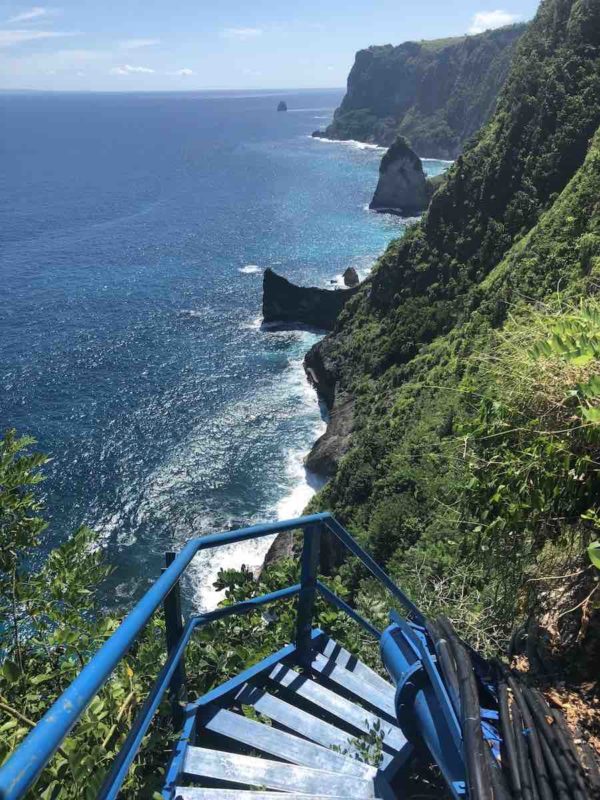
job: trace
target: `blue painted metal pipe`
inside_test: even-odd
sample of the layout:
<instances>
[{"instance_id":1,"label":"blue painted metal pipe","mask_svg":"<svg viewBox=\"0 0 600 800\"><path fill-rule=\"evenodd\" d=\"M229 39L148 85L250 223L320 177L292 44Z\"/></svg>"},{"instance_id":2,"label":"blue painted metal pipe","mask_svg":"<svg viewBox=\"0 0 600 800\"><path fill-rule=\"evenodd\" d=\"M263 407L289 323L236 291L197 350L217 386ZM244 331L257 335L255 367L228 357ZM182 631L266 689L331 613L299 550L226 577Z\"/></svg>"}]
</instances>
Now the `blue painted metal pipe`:
<instances>
[{"instance_id":1,"label":"blue painted metal pipe","mask_svg":"<svg viewBox=\"0 0 600 800\"><path fill-rule=\"evenodd\" d=\"M411 601L329 513L322 513L291 520L254 526L195 539L189 542L138 603L115 632L39 722L0 770L0 800L18 800L28 790L119 662L126 654L158 607L173 588L195 555L202 550L299 529L310 532L302 585L287 588L274 593L211 612L191 621L196 626L236 613L242 613L266 602L304 592L301 627L303 645L309 647L308 632L312 623L312 597L316 588L317 558L313 540L319 536L321 527L325 525L367 568L409 612L416 621L423 622L423 616ZM180 647L178 642L174 659L159 676L157 692L164 691L164 674L172 676L181 659L185 644ZM332 593L329 599L375 635L380 633ZM134 747L120 755L123 765L137 749L139 743L137 735L132 733L135 738ZM157 698L152 692L142 723L146 725L146 713ZM119 768L119 779L125 776L126 766Z\"/></svg>"},{"instance_id":2,"label":"blue painted metal pipe","mask_svg":"<svg viewBox=\"0 0 600 800\"><path fill-rule=\"evenodd\" d=\"M147 698L144 703L99 792L97 800L115 800L126 777L130 766L136 755L140 744L144 737L174 673L197 624L197 620L193 619L187 625L177 645L172 651Z\"/></svg>"},{"instance_id":3,"label":"blue painted metal pipe","mask_svg":"<svg viewBox=\"0 0 600 800\"><path fill-rule=\"evenodd\" d=\"M462 741L458 721L432 656L426 652L425 635L424 630L400 620L386 629L381 638L381 652L384 663L397 688L395 701L398 723L410 742L417 744L421 740L425 743L447 782L454 798L464 798L466 774L462 751Z\"/></svg>"},{"instance_id":4,"label":"blue painted metal pipe","mask_svg":"<svg viewBox=\"0 0 600 800\"><path fill-rule=\"evenodd\" d=\"M128 735L103 784L98 796L98 800L115 800L146 732L170 682L180 662L194 630L213 621L239 614L248 613L257 608L275 601L297 595L301 586L297 584L287 588L217 609L212 612L194 617L189 621L175 647L172 651L138 714Z\"/></svg>"},{"instance_id":5,"label":"blue painted metal pipe","mask_svg":"<svg viewBox=\"0 0 600 800\"><path fill-rule=\"evenodd\" d=\"M199 551L215 547L293 530L324 522L331 518L331 514L323 513L281 522L270 523L194 539L185 546L173 562L142 598L107 642L101 648L73 682L50 708L0 770L0 799L5 800L18 800L33 783L81 715L144 628L155 611Z\"/></svg>"}]
</instances>

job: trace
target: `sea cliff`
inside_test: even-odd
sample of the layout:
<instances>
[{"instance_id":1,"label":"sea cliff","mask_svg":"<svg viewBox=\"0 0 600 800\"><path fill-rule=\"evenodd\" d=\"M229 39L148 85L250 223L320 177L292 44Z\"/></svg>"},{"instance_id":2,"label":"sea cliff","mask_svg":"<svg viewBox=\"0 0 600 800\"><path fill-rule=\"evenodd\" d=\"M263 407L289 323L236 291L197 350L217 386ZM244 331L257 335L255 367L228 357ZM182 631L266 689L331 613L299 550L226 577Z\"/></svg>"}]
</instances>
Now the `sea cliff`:
<instances>
[{"instance_id":1,"label":"sea cliff","mask_svg":"<svg viewBox=\"0 0 600 800\"><path fill-rule=\"evenodd\" d=\"M329 334L306 356L335 417L352 408L351 424L336 438L335 473L310 508L333 510L418 604L448 610L492 649L507 640L517 618L525 621L527 654L532 665L566 674L574 681L589 679L600 655L600 611L589 603L591 566L584 553L600 527L598 474L591 465L599 459L600 394L577 371L584 365L596 375L600 370L597 350L565 346L563 339L578 331L589 341L597 335L600 251L600 5L579 0L544 0L528 30L510 29L495 35L521 41L506 59L506 81L491 120L466 147L434 196L422 221L390 245ZM390 86L378 68L393 55L392 49L360 56L349 84L353 107L362 108L370 95L360 93L358 75L377 75L378 92L388 99ZM339 134L385 140L377 116L372 126ZM422 46L401 47L398 57L403 65L421 57ZM365 584L355 593L356 607L370 610L373 598ZM471 91L481 110L478 81L486 78L471 71ZM534 583L544 576L558 576L552 583ZM576 585L557 579L577 575Z\"/></svg>"},{"instance_id":2,"label":"sea cliff","mask_svg":"<svg viewBox=\"0 0 600 800\"><path fill-rule=\"evenodd\" d=\"M420 156L455 159L468 141L488 120L494 111L498 95L506 79L516 46L525 31L525 25L516 25L472 36L370 47L357 53L348 81L346 94L326 131L314 133L333 139L353 139L390 146L399 134L404 136Z\"/></svg>"}]
</instances>

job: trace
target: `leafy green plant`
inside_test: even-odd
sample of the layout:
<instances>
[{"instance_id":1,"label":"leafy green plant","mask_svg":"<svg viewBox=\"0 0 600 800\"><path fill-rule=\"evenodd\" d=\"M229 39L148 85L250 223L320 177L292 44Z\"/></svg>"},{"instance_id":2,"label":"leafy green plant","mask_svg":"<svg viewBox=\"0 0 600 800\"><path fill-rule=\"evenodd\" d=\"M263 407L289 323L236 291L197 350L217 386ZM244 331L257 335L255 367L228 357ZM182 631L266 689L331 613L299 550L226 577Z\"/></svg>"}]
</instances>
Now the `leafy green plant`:
<instances>
[{"instance_id":1,"label":"leafy green plant","mask_svg":"<svg viewBox=\"0 0 600 800\"><path fill-rule=\"evenodd\" d=\"M588 556L591 562L596 568L600 569L600 541L593 541L589 546L587 550Z\"/></svg>"},{"instance_id":2,"label":"leafy green plant","mask_svg":"<svg viewBox=\"0 0 600 800\"><path fill-rule=\"evenodd\" d=\"M343 755L350 755L360 762L368 764L375 767L379 766L382 760L385 735L385 731L383 730L381 720L376 720L373 724L366 718L365 723L368 731L357 737L353 737L349 741L351 748L342 747L338 745L332 745L330 749Z\"/></svg>"}]
</instances>

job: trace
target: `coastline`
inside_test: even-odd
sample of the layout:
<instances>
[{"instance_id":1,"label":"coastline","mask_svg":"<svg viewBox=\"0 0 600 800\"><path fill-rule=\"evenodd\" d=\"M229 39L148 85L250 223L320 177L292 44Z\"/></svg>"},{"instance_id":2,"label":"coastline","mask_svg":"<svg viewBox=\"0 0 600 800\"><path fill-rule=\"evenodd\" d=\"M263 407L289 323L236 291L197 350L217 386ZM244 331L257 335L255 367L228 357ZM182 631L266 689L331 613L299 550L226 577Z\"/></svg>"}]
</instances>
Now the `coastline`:
<instances>
[{"instance_id":1,"label":"coastline","mask_svg":"<svg viewBox=\"0 0 600 800\"><path fill-rule=\"evenodd\" d=\"M272 521L290 519L301 515L311 498L323 484L323 479L305 468L305 461L311 450L314 442L325 433L327 424L322 415L319 400L305 373L303 357L290 362L288 379L299 395L301 404L297 414L314 414L315 420L305 446L290 450L282 467L287 490L274 503L268 516ZM255 576L259 575L279 537L274 535L259 539L219 548L218 551L202 553L191 566L190 588L194 607L200 612L214 609L224 597L224 592L216 590L213 585L220 569L240 569L244 566L251 570ZM257 524L264 521L264 515L260 515L247 521L247 525ZM282 541L291 541L291 537L285 535Z\"/></svg>"}]
</instances>

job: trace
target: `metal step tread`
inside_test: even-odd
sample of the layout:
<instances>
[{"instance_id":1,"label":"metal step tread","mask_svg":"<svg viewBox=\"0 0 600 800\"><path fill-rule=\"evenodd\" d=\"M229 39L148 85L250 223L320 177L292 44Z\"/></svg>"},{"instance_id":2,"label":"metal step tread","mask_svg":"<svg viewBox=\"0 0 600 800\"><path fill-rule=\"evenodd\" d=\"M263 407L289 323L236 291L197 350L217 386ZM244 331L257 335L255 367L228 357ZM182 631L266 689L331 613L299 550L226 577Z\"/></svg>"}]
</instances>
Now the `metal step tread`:
<instances>
[{"instance_id":1,"label":"metal step tread","mask_svg":"<svg viewBox=\"0 0 600 800\"><path fill-rule=\"evenodd\" d=\"M310 667L323 677L332 682L338 687L351 694L392 718L395 719L395 692L391 686L384 693L377 689L369 682L364 680L356 674L339 665L334 659L329 659L320 653L315 655Z\"/></svg>"},{"instance_id":2,"label":"metal step tread","mask_svg":"<svg viewBox=\"0 0 600 800\"><path fill-rule=\"evenodd\" d=\"M276 791L263 792L259 791L188 787L177 787L175 791L175 800L313 800L322 796L321 794L291 793L284 793ZM330 796L329 800L359 800L361 799L339 795L338 797Z\"/></svg>"},{"instance_id":3,"label":"metal step tread","mask_svg":"<svg viewBox=\"0 0 600 800\"><path fill-rule=\"evenodd\" d=\"M332 639L327 640L321 652L326 658L335 660L340 665L361 679L369 682L377 689L384 694L392 693L392 696L395 691L394 686L361 661L358 658L342 647Z\"/></svg>"},{"instance_id":4,"label":"metal step tread","mask_svg":"<svg viewBox=\"0 0 600 800\"><path fill-rule=\"evenodd\" d=\"M267 754L295 764L348 775L352 775L366 779L374 778L377 772L376 768L335 752L320 745L231 711L212 706L205 711L198 729L209 731L246 745Z\"/></svg>"},{"instance_id":5,"label":"metal step tread","mask_svg":"<svg viewBox=\"0 0 600 800\"><path fill-rule=\"evenodd\" d=\"M317 717L273 695L261 688L245 685L236 697L236 702L252 706L261 714L289 730L327 748L336 747L348 750L350 755L354 754L355 748L352 742L352 735Z\"/></svg>"},{"instance_id":6,"label":"metal step tread","mask_svg":"<svg viewBox=\"0 0 600 800\"><path fill-rule=\"evenodd\" d=\"M319 708L325 710L333 716L356 729L358 735L368 732L379 724L384 734L384 745L398 752L407 745L407 740L398 726L382 718L334 691L299 673L291 667L281 664L276 666L268 676L271 681L285 688L288 692L312 703Z\"/></svg>"},{"instance_id":7,"label":"metal step tread","mask_svg":"<svg viewBox=\"0 0 600 800\"><path fill-rule=\"evenodd\" d=\"M183 771L190 779L207 778L251 787L276 789L284 792L314 795L324 798L339 797L350 797L365 800L375 797L374 781L282 762L199 747L189 746L185 755Z\"/></svg>"}]
</instances>

